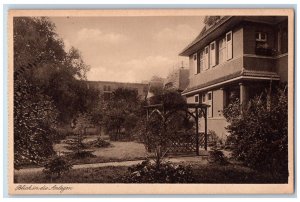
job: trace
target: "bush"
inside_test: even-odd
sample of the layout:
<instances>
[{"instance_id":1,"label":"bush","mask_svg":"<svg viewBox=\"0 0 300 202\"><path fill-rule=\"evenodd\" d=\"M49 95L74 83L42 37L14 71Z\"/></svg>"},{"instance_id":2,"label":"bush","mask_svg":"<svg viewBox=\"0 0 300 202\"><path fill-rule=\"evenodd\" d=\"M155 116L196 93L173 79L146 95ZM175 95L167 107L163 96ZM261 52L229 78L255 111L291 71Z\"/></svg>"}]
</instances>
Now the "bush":
<instances>
[{"instance_id":1,"label":"bush","mask_svg":"<svg viewBox=\"0 0 300 202\"><path fill-rule=\"evenodd\" d=\"M58 178L61 177L61 173L62 174L69 171L72 167L72 165L67 161L63 158L59 156L56 156L52 158L44 165L44 167L43 171L46 175L51 177L51 179L54 177Z\"/></svg>"},{"instance_id":2,"label":"bush","mask_svg":"<svg viewBox=\"0 0 300 202\"><path fill-rule=\"evenodd\" d=\"M267 94L263 94L254 98L246 105L240 106L238 101L228 106L228 108L224 109L224 115L229 123L227 129L230 134L228 141L229 145L232 145L232 156L241 161L248 166L261 171L268 171L274 174L282 174L287 173L288 169L288 102L286 88L278 88L276 92L271 95Z\"/></svg>"},{"instance_id":3,"label":"bush","mask_svg":"<svg viewBox=\"0 0 300 202\"><path fill-rule=\"evenodd\" d=\"M209 157L208 159L209 163L214 164L223 165L227 165L228 163L227 159L222 151L218 150L213 150L209 152Z\"/></svg>"},{"instance_id":4,"label":"bush","mask_svg":"<svg viewBox=\"0 0 300 202\"><path fill-rule=\"evenodd\" d=\"M108 147L111 146L110 142L105 141L105 140L100 137L98 137L97 140L92 141L89 143L88 144L93 147L102 148Z\"/></svg>"},{"instance_id":5,"label":"bush","mask_svg":"<svg viewBox=\"0 0 300 202\"><path fill-rule=\"evenodd\" d=\"M91 153L94 151L82 150L82 151L76 152L68 155L68 157L70 157L72 159L78 159L89 158L91 157L92 158L97 156Z\"/></svg>"},{"instance_id":6,"label":"bush","mask_svg":"<svg viewBox=\"0 0 300 202\"><path fill-rule=\"evenodd\" d=\"M129 167L129 175L126 176L123 180L128 183L186 183L191 182L193 181L192 174L192 170L190 166L174 165L169 162L165 162L160 164L158 168L156 163L152 163L148 160L146 160L139 164L134 166Z\"/></svg>"}]
</instances>

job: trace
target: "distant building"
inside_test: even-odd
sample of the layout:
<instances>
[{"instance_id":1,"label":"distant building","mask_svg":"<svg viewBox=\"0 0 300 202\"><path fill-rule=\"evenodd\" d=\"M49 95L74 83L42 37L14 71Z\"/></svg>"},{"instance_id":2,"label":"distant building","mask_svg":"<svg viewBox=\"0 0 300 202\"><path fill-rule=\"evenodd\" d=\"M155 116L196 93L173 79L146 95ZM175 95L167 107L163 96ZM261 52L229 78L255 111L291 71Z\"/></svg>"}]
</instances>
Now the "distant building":
<instances>
[{"instance_id":1,"label":"distant building","mask_svg":"<svg viewBox=\"0 0 300 202\"><path fill-rule=\"evenodd\" d=\"M168 90L176 90L180 92L184 91L187 87L189 82L189 69L184 69L184 67L182 67L172 71L167 77L165 80L164 84L164 88Z\"/></svg>"},{"instance_id":2,"label":"distant building","mask_svg":"<svg viewBox=\"0 0 300 202\"><path fill-rule=\"evenodd\" d=\"M140 98L141 99L145 99L148 91L148 84L140 83L130 83L122 82L104 81L87 81L88 88L94 88L99 90L100 92L104 97L104 99L108 99L110 98L113 91L119 88L123 88L135 90L137 91Z\"/></svg>"},{"instance_id":3,"label":"distant building","mask_svg":"<svg viewBox=\"0 0 300 202\"><path fill-rule=\"evenodd\" d=\"M188 87L183 91L182 95L186 96L189 103L204 103L210 105L208 112L208 130L214 130L221 137L226 137L226 132L225 128L227 124L222 112L224 108L238 98L241 103L245 103L256 95L259 94L271 84L281 81L286 82L288 77L288 16L213 16L204 18L206 25L199 34L179 55L189 57L190 63L190 75ZM203 130L203 124L200 123L200 130Z\"/></svg>"},{"instance_id":4,"label":"distant building","mask_svg":"<svg viewBox=\"0 0 300 202\"><path fill-rule=\"evenodd\" d=\"M147 98L149 98L153 96L154 96L155 93L161 91L159 90L163 90L164 86L164 80L166 79L157 76L153 76L149 82L148 85L148 89Z\"/></svg>"}]
</instances>

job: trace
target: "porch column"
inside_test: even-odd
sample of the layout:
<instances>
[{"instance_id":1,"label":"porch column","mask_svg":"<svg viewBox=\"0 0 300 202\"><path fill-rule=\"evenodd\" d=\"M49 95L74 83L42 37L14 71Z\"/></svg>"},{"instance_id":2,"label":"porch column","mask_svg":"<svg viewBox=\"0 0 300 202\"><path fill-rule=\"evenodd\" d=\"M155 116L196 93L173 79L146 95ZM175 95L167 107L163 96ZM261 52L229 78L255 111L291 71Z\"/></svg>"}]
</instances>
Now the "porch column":
<instances>
[{"instance_id":1,"label":"porch column","mask_svg":"<svg viewBox=\"0 0 300 202\"><path fill-rule=\"evenodd\" d=\"M240 104L245 104L248 100L248 95L247 88L244 83L239 83L240 89Z\"/></svg>"}]
</instances>

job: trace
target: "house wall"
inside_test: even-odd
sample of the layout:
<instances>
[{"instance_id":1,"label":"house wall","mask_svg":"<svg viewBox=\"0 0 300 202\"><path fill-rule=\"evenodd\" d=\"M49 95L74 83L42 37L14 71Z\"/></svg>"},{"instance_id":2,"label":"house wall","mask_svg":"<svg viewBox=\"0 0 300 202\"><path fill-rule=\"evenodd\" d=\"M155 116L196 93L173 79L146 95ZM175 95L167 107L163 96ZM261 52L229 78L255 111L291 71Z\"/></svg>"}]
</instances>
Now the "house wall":
<instances>
[{"instance_id":1,"label":"house wall","mask_svg":"<svg viewBox=\"0 0 300 202\"><path fill-rule=\"evenodd\" d=\"M222 114L225 102L225 94L223 90L219 89L217 90L215 90L211 93L213 94L213 98L212 103L213 101L213 117L223 117L223 115Z\"/></svg>"},{"instance_id":2,"label":"house wall","mask_svg":"<svg viewBox=\"0 0 300 202\"><path fill-rule=\"evenodd\" d=\"M244 54L255 54L256 44L256 32L263 32L267 33L267 42L269 46L269 48L275 48L275 44L276 42L275 38L276 38L275 34L275 30L273 26L267 24L253 23L249 23L245 24L245 22L243 27L244 29L243 35L244 35L243 39L244 49Z\"/></svg>"},{"instance_id":3,"label":"house wall","mask_svg":"<svg viewBox=\"0 0 300 202\"><path fill-rule=\"evenodd\" d=\"M229 75L235 74L241 72L243 68L243 56L242 58L243 52L243 29L241 28L237 28L232 31L233 33L233 37L232 35L233 41L232 40L233 46L233 58L221 64L217 64L217 65L207 70L195 75L195 71L192 64L193 64L193 55L190 55L189 60L190 73L189 80L190 80L189 87L192 87L204 84L214 80L216 80L222 77ZM222 36L223 37L225 36L225 32ZM218 38L217 41L219 40Z\"/></svg>"},{"instance_id":4,"label":"house wall","mask_svg":"<svg viewBox=\"0 0 300 202\"><path fill-rule=\"evenodd\" d=\"M251 56L249 56L245 55L243 60L244 65L244 69L252 71L256 71L271 72L276 72L276 66L275 68L276 60L276 59L269 57Z\"/></svg>"},{"instance_id":5,"label":"house wall","mask_svg":"<svg viewBox=\"0 0 300 202\"><path fill-rule=\"evenodd\" d=\"M280 77L280 80L283 82L287 82L288 80L288 56L289 55L285 54L283 55L277 59L276 66L276 71Z\"/></svg>"}]
</instances>

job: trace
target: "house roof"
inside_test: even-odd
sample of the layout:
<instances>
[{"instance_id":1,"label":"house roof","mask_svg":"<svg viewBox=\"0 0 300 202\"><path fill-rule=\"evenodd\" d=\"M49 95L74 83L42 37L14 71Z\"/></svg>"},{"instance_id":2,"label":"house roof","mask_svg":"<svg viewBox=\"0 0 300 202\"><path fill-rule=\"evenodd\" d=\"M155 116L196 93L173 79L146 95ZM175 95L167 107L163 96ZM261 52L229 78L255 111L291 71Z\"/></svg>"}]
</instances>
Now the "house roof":
<instances>
[{"instance_id":1,"label":"house roof","mask_svg":"<svg viewBox=\"0 0 300 202\"><path fill-rule=\"evenodd\" d=\"M223 16L218 20L214 22L214 24L207 28L206 26L202 29L199 35L187 46L183 49L179 55L182 56L188 56L194 53L199 50L199 48L203 47L207 45L216 38L228 31L241 22L244 21L260 23L269 24L273 25L284 20L287 20L287 16L263 16L265 17L257 16Z\"/></svg>"},{"instance_id":2,"label":"house roof","mask_svg":"<svg viewBox=\"0 0 300 202\"><path fill-rule=\"evenodd\" d=\"M196 44L207 36L208 36L208 34L212 32L218 27L230 19L233 16L223 16L211 26L207 28L205 25L199 34L187 47L183 49L179 55L182 56L187 56L190 55L186 53L190 52L188 50Z\"/></svg>"}]
</instances>

